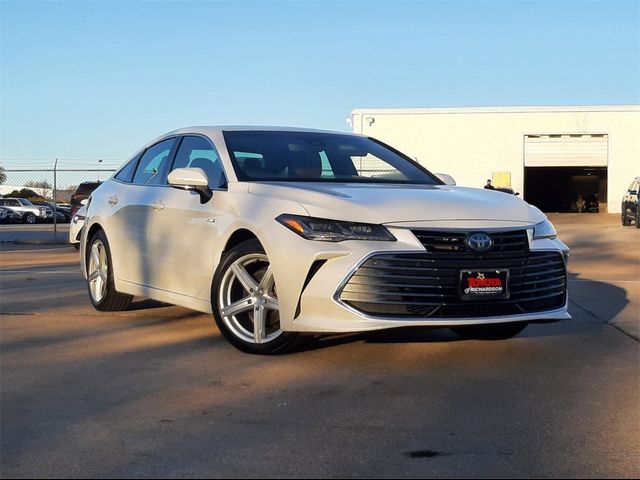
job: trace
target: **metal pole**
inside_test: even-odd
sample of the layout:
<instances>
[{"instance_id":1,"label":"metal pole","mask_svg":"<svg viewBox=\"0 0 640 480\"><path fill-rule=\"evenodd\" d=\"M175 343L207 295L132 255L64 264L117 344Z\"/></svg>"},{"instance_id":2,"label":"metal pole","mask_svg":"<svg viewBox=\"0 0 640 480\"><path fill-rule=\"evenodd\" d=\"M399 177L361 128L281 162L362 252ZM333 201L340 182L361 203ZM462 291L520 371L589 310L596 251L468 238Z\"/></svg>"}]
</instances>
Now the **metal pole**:
<instances>
[{"instance_id":1,"label":"metal pole","mask_svg":"<svg viewBox=\"0 0 640 480\"><path fill-rule=\"evenodd\" d=\"M57 241L57 166L58 160L56 157L54 167L53 194L53 199L54 209L53 213L54 231L54 240Z\"/></svg>"}]
</instances>

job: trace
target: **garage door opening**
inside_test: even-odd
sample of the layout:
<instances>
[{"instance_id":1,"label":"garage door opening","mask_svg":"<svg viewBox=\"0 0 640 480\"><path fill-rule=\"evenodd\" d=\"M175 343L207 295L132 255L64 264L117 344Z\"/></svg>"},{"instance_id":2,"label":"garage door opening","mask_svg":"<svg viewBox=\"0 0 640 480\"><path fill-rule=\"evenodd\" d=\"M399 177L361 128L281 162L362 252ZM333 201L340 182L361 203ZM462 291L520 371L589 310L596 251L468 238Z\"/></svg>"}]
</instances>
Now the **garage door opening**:
<instances>
[{"instance_id":1,"label":"garage door opening","mask_svg":"<svg viewBox=\"0 0 640 480\"><path fill-rule=\"evenodd\" d=\"M527 135L524 139L524 199L539 208L544 212L606 212L607 193L608 139L607 134L551 134L547 135Z\"/></svg>"},{"instance_id":2,"label":"garage door opening","mask_svg":"<svg viewBox=\"0 0 640 480\"><path fill-rule=\"evenodd\" d=\"M607 168L581 167L527 167L525 171L524 199L539 208L544 212L578 212L601 213L606 212L607 186Z\"/></svg>"}]
</instances>

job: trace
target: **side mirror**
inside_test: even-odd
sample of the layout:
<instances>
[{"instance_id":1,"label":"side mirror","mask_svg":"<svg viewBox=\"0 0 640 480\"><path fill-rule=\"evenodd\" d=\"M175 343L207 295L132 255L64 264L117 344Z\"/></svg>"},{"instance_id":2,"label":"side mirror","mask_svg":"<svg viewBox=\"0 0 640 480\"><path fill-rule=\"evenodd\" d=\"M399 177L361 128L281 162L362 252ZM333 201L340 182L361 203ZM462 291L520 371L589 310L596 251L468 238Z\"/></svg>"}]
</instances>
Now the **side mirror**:
<instances>
[{"instance_id":1,"label":"side mirror","mask_svg":"<svg viewBox=\"0 0 640 480\"><path fill-rule=\"evenodd\" d=\"M190 168L179 168L172 171L168 176L168 181L169 185L175 188L186 190L192 190L198 193L200 196L201 205L207 202L212 198L213 194L208 185L209 180L205 172L201 168L195 167Z\"/></svg>"},{"instance_id":2,"label":"side mirror","mask_svg":"<svg viewBox=\"0 0 640 480\"><path fill-rule=\"evenodd\" d=\"M451 175L446 174L442 173L436 173L435 175L442 181L447 185L451 186L455 186L456 182Z\"/></svg>"}]
</instances>

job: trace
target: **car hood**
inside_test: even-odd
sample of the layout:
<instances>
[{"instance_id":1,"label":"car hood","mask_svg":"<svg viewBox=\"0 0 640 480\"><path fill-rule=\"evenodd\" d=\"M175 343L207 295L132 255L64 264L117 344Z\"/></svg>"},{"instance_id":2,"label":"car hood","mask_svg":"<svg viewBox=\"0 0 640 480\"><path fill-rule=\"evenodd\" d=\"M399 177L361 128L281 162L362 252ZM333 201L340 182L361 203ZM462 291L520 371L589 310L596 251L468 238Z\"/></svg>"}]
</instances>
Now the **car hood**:
<instances>
[{"instance_id":1,"label":"car hood","mask_svg":"<svg viewBox=\"0 0 640 480\"><path fill-rule=\"evenodd\" d=\"M314 217L382 224L400 224L404 226L437 225L459 227L461 222L472 222L480 226L528 226L542 221L546 218L541 211L513 195L484 189L442 185L432 186L420 185L329 183L255 182L248 187L250 193L299 203Z\"/></svg>"}]
</instances>

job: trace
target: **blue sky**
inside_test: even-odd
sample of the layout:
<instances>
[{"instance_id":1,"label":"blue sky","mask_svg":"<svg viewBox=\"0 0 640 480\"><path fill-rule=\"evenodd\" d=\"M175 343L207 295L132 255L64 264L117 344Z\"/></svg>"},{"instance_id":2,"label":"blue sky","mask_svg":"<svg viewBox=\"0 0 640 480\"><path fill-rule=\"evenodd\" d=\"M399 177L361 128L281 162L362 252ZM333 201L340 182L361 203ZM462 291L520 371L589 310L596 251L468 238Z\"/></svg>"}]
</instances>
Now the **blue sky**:
<instances>
[{"instance_id":1,"label":"blue sky","mask_svg":"<svg viewBox=\"0 0 640 480\"><path fill-rule=\"evenodd\" d=\"M93 164L98 157L118 164L142 144L168 130L193 124L259 124L292 125L347 130L346 118L355 107L414 107L614 104L640 103L640 2L628 2L340 2L173 2L131 1L70 2L0 1L1 52L0 157L4 166L15 166L19 160L33 164L55 157Z\"/></svg>"}]
</instances>

